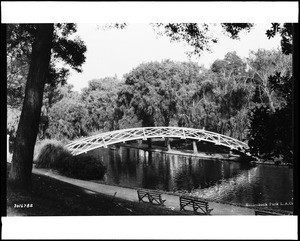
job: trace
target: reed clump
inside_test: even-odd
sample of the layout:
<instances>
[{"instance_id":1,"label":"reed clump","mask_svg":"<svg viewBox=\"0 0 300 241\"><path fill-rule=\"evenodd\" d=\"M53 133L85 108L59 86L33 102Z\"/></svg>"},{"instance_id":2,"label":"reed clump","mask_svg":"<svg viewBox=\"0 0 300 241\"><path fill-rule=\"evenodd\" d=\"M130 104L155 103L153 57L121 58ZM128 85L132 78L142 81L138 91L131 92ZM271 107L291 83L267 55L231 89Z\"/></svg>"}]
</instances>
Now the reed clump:
<instances>
[{"instance_id":1,"label":"reed clump","mask_svg":"<svg viewBox=\"0 0 300 241\"><path fill-rule=\"evenodd\" d=\"M69 158L72 157L71 153L64 147L62 143L56 140L45 140L37 145L35 148L35 154L34 163L36 163L36 167L39 168L51 168L56 169L57 166L63 162L64 162L64 160Z\"/></svg>"},{"instance_id":2,"label":"reed clump","mask_svg":"<svg viewBox=\"0 0 300 241\"><path fill-rule=\"evenodd\" d=\"M64 146L61 142L54 140L46 140L36 146L35 151L35 156L34 161L36 168L46 168L53 169L57 171L61 174L69 177L86 180L96 180L103 179L106 171L106 168L102 162L102 161L92 156L85 155L73 156Z\"/></svg>"}]
</instances>

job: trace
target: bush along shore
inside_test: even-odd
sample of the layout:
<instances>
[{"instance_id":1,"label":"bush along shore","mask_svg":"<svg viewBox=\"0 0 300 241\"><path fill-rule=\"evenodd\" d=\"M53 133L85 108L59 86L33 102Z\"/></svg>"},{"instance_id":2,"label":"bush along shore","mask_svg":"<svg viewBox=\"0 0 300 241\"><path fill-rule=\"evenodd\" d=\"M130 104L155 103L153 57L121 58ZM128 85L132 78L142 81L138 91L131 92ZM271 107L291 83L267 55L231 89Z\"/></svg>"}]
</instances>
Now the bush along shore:
<instances>
[{"instance_id":1,"label":"bush along shore","mask_svg":"<svg viewBox=\"0 0 300 241\"><path fill-rule=\"evenodd\" d=\"M45 140L36 147L36 150L34 162L36 168L46 168L53 169L57 171L62 175L73 178L86 180L101 179L103 178L106 172L106 168L102 162L96 158L91 156L85 155L73 156L64 146L61 142L54 140Z\"/></svg>"}]
</instances>

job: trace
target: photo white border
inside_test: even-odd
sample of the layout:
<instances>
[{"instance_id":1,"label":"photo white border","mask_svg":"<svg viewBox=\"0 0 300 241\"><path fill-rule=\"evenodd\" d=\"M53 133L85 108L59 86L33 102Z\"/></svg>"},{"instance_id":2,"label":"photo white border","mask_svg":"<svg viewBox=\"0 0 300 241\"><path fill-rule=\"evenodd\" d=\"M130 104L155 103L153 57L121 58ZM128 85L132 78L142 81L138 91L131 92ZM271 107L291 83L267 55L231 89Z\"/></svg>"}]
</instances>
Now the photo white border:
<instances>
[{"instance_id":1,"label":"photo white border","mask_svg":"<svg viewBox=\"0 0 300 241\"><path fill-rule=\"evenodd\" d=\"M298 1L266 2L261 1L257 2L197 2L138 2L134 2L130 1L126 2L65 2L61 1L37 2L15 2L1 1L1 7L2 23L29 23L66 22L89 23L129 22L133 23L150 22L204 22L208 23L217 22L298 22Z\"/></svg>"},{"instance_id":2,"label":"photo white border","mask_svg":"<svg viewBox=\"0 0 300 241\"><path fill-rule=\"evenodd\" d=\"M207 217L189 216L106 216L94 217L2 217L2 239L9 239L146 239L259 239L290 239L294 240L298 239L297 216L262 217L252 216L215 216ZM298 1L285 2L54 2L11 2L1 1L1 23L37 23L60 22L93 23L126 22L136 23L155 22L254 22L298 22Z\"/></svg>"},{"instance_id":3,"label":"photo white border","mask_svg":"<svg viewBox=\"0 0 300 241\"><path fill-rule=\"evenodd\" d=\"M94 216L90 217L2 217L2 238L5 239L109 239L229 239L262 239L279 240L284 239L297 240L297 216L282 216L278 217L264 216L208 216L210 217L197 216L105 216L99 217Z\"/></svg>"}]
</instances>

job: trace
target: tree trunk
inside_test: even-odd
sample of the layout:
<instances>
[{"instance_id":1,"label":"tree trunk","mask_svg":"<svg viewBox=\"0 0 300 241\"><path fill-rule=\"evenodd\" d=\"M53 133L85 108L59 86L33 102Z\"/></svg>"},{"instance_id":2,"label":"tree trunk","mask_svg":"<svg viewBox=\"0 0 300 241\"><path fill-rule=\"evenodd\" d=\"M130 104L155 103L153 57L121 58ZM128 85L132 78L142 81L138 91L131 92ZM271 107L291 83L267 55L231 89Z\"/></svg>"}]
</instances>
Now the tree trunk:
<instances>
[{"instance_id":1,"label":"tree trunk","mask_svg":"<svg viewBox=\"0 0 300 241\"><path fill-rule=\"evenodd\" d=\"M31 182L31 178L34 147L38 131L39 122L42 104L45 81L49 66L52 44L54 27L53 24L38 24L36 32L35 40L32 46L32 50L30 66L25 91L25 96L22 110L16 136L16 139L9 178L18 188L29 189Z\"/></svg>"},{"instance_id":2,"label":"tree trunk","mask_svg":"<svg viewBox=\"0 0 300 241\"><path fill-rule=\"evenodd\" d=\"M265 92L268 98L269 102L269 106L272 112L273 112L274 114L275 110L274 104L272 99L271 94L268 88L265 86Z\"/></svg>"}]
</instances>

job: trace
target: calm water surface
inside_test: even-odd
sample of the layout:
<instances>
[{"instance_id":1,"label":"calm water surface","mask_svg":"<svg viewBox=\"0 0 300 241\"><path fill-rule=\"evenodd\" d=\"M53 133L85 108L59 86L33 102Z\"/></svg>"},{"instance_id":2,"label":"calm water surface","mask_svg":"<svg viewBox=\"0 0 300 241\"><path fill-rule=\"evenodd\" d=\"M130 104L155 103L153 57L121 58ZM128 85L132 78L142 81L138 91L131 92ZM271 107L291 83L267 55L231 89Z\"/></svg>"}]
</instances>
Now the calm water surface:
<instances>
[{"instance_id":1,"label":"calm water surface","mask_svg":"<svg viewBox=\"0 0 300 241\"><path fill-rule=\"evenodd\" d=\"M245 205L261 206L268 205L269 208L277 208L287 210L292 210L293 194L293 169L286 167L263 165L252 166L247 164L229 161L201 159L197 157L192 157L181 155L175 155L156 152L150 152L138 149L125 147L118 147L114 150L110 149L98 149L88 152L92 155L103 161L108 170L103 181L109 184L150 189L154 189L182 193L189 193L195 196L216 200Z\"/></svg>"}]
</instances>

